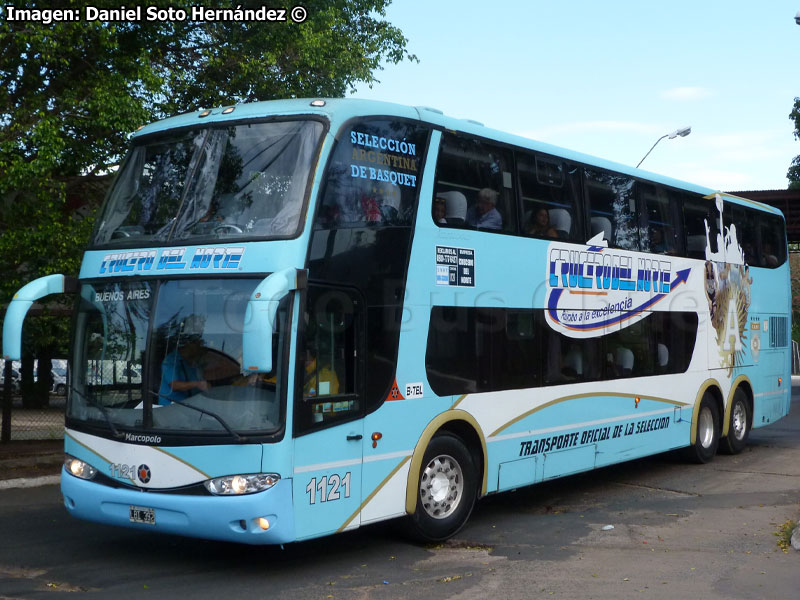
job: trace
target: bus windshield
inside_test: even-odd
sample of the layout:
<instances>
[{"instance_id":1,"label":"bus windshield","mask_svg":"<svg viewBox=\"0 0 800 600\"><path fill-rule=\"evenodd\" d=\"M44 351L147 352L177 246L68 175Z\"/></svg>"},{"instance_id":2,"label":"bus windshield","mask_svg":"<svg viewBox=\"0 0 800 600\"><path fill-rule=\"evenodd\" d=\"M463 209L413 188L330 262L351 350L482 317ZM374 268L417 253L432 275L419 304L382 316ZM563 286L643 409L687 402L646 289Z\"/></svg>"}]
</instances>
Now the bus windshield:
<instances>
[{"instance_id":1,"label":"bus windshield","mask_svg":"<svg viewBox=\"0 0 800 600\"><path fill-rule=\"evenodd\" d=\"M282 403L285 369L278 359L272 373L242 375L242 333L247 302L259 279L196 280L182 279L169 281L129 281L86 284L82 287L76 322L72 390L66 417L119 433L118 429L159 433L226 433L235 437L241 432L267 434L281 429L284 412ZM282 357L286 333L286 307L288 300L284 299L274 324L273 356Z\"/></svg>"},{"instance_id":2,"label":"bus windshield","mask_svg":"<svg viewBox=\"0 0 800 600\"><path fill-rule=\"evenodd\" d=\"M292 120L190 129L147 138L133 148L123 165L111 192L93 237L93 246L110 246L160 244L170 241L187 242L254 238L263 239L293 237L298 231L307 184L323 129L321 121Z\"/></svg>"}]
</instances>

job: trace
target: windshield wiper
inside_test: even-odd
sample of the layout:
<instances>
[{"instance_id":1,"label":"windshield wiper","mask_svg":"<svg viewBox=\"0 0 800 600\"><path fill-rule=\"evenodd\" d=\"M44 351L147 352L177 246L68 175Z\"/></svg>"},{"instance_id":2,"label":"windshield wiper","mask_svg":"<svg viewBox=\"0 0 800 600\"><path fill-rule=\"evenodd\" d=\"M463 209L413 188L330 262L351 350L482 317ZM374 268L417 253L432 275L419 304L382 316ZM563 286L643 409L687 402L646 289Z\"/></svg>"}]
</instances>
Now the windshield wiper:
<instances>
[{"instance_id":1,"label":"windshield wiper","mask_svg":"<svg viewBox=\"0 0 800 600\"><path fill-rule=\"evenodd\" d=\"M116 428L111 419L108 412L108 408L91 398L89 396L78 391L73 387L71 390L73 394L76 394L84 400L88 404L100 410L100 411L110 428L115 438L121 439L125 436Z\"/></svg>"},{"instance_id":2,"label":"windshield wiper","mask_svg":"<svg viewBox=\"0 0 800 600\"><path fill-rule=\"evenodd\" d=\"M177 405L194 410L211 417L218 421L227 432L239 442L246 442L247 438L239 434L229 426L223 418L217 414L209 410L187 404L182 402L172 401L170 398L152 390L147 391L158 398L163 398L169 401L171 405Z\"/></svg>"}]
</instances>

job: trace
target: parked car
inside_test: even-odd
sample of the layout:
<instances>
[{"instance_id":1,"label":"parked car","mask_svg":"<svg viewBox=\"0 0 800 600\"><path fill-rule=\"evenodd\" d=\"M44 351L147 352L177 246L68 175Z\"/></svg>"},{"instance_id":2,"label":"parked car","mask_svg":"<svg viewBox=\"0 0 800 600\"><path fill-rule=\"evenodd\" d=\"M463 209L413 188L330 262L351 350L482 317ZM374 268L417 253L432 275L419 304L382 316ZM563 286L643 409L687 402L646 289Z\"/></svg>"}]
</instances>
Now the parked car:
<instances>
[{"instance_id":1,"label":"parked car","mask_svg":"<svg viewBox=\"0 0 800 600\"><path fill-rule=\"evenodd\" d=\"M67 370L65 361L58 359L54 359L52 363L51 370L52 379L50 388L50 392L59 395L65 396L67 391ZM36 361L35 363L34 378L37 382L39 378L38 361Z\"/></svg>"},{"instance_id":2,"label":"parked car","mask_svg":"<svg viewBox=\"0 0 800 600\"><path fill-rule=\"evenodd\" d=\"M20 374L18 369L12 367L11 374L11 388L13 392L18 392L20 388L20 383L21 379ZM5 369L0 367L0 387L5 388Z\"/></svg>"},{"instance_id":3,"label":"parked car","mask_svg":"<svg viewBox=\"0 0 800 600\"><path fill-rule=\"evenodd\" d=\"M66 368L53 366L51 369L53 381L51 391L59 395L66 395L67 389L67 372Z\"/></svg>"}]
</instances>

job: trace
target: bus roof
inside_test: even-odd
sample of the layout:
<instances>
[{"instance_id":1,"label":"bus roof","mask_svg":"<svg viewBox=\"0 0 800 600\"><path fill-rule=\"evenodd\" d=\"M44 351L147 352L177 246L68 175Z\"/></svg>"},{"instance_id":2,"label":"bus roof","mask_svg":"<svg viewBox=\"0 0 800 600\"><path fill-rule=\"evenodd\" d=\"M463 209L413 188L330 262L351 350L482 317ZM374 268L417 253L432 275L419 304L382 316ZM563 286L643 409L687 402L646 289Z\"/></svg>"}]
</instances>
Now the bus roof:
<instances>
[{"instance_id":1,"label":"bus roof","mask_svg":"<svg viewBox=\"0 0 800 600\"><path fill-rule=\"evenodd\" d=\"M306 98L255 102L201 110L164 119L144 126L134 134L134 138L172 129L195 126L201 123L231 122L277 116L319 115L329 121L334 131L343 123L353 118L368 116L390 116L418 120L445 130L460 132L497 141L503 143L561 157L565 159L608 170L706 196L713 196L716 192L735 203L750 205L766 212L782 215L781 210L762 203L619 163L486 127L478 121L451 117L436 109L422 106L414 107L381 101L357 99Z\"/></svg>"}]
</instances>

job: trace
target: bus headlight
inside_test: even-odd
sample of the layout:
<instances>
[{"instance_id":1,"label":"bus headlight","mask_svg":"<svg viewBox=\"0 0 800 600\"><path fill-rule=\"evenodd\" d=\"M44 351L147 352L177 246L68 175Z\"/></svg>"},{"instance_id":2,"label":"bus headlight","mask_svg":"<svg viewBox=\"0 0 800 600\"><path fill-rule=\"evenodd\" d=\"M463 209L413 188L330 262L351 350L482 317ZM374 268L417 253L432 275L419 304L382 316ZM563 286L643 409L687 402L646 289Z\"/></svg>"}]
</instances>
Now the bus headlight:
<instances>
[{"instance_id":1,"label":"bus headlight","mask_svg":"<svg viewBox=\"0 0 800 600\"><path fill-rule=\"evenodd\" d=\"M272 487L279 481L280 477L278 474L262 474L235 475L216 478L205 481L204 484L207 490L214 495L236 495L249 494L263 491Z\"/></svg>"},{"instance_id":2,"label":"bus headlight","mask_svg":"<svg viewBox=\"0 0 800 600\"><path fill-rule=\"evenodd\" d=\"M87 463L67 454L64 460L64 465L67 471L72 475L81 479L90 480L94 478L98 470Z\"/></svg>"}]
</instances>

